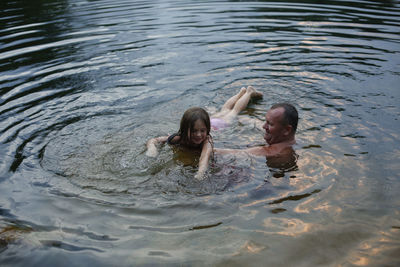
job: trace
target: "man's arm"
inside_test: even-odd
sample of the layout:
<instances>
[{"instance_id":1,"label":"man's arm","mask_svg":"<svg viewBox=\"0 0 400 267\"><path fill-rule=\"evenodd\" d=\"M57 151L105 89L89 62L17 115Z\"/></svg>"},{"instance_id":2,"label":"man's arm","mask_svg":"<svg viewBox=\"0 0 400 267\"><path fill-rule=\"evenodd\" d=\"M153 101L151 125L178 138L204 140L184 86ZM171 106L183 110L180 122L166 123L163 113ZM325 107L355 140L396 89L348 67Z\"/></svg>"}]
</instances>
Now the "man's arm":
<instances>
[{"instance_id":1,"label":"man's arm","mask_svg":"<svg viewBox=\"0 0 400 267\"><path fill-rule=\"evenodd\" d=\"M253 147L245 149L225 149L215 148L214 151L215 153L220 154L234 154L243 153L250 154L256 156L270 156L274 154L274 147L270 146L255 146L257 147Z\"/></svg>"},{"instance_id":2,"label":"man's arm","mask_svg":"<svg viewBox=\"0 0 400 267\"><path fill-rule=\"evenodd\" d=\"M225 154L234 154L239 153L244 151L240 149L228 149L214 148L214 152L220 154L224 155Z\"/></svg>"}]
</instances>

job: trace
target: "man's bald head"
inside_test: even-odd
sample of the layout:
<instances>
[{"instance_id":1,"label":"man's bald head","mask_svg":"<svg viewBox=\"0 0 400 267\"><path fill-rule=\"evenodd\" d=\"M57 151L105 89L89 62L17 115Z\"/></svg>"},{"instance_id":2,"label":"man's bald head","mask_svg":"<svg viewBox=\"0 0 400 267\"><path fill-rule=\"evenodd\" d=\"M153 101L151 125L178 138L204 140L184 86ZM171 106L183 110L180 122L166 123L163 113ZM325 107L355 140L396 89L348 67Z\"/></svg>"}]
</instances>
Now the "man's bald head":
<instances>
[{"instance_id":1,"label":"man's bald head","mask_svg":"<svg viewBox=\"0 0 400 267\"><path fill-rule=\"evenodd\" d=\"M279 103L275 104L270 108L271 110L279 108L283 108L284 110L284 112L282 118L282 124L285 125L290 125L292 126L293 134L296 132L298 123L298 114L297 110L292 104L288 103Z\"/></svg>"}]
</instances>

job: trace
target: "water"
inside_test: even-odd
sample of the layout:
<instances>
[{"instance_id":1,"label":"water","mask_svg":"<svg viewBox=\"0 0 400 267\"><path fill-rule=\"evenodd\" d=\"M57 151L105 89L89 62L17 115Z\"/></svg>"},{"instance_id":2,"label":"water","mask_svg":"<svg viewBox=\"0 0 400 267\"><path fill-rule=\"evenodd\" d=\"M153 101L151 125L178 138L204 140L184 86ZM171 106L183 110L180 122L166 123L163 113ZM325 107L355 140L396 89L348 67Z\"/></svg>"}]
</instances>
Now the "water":
<instances>
[{"instance_id":1,"label":"water","mask_svg":"<svg viewBox=\"0 0 400 267\"><path fill-rule=\"evenodd\" d=\"M1 1L0 8L0 260L1 266L117 266L147 265L290 266L394 266L399 264L400 244L399 116L400 12L399 1L124 1L16 1ZM251 158L244 156L216 156L208 178L202 182L193 181L195 169L189 157L174 153L168 145L162 148L158 159L150 159L144 156L147 138L176 132L181 115L190 106L202 106L213 112L243 86L252 85L264 93L264 99L251 103L231 128L214 134L215 146L237 148L263 144L262 133L256 126L263 122L266 110L275 102L288 101L297 104L301 118L297 135L297 161L285 167L268 166L264 158Z\"/></svg>"}]
</instances>

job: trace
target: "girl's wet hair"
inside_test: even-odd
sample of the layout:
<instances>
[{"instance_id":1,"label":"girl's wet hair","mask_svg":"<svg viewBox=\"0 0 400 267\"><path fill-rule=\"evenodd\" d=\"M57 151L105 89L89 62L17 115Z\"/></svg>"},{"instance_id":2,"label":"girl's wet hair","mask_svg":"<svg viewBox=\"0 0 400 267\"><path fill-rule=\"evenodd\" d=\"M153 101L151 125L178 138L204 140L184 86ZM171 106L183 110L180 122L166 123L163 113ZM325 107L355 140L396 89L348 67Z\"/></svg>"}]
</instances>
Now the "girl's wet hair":
<instances>
[{"instance_id":1,"label":"girl's wet hair","mask_svg":"<svg viewBox=\"0 0 400 267\"><path fill-rule=\"evenodd\" d=\"M203 108L197 107L193 107L186 110L181 119L180 126L180 128L178 134L181 138L181 142L184 144L190 144L190 138L189 131L193 131L194 126L196 121L199 119L204 122L205 125L207 129L207 135L210 135L210 118L208 113Z\"/></svg>"}]
</instances>

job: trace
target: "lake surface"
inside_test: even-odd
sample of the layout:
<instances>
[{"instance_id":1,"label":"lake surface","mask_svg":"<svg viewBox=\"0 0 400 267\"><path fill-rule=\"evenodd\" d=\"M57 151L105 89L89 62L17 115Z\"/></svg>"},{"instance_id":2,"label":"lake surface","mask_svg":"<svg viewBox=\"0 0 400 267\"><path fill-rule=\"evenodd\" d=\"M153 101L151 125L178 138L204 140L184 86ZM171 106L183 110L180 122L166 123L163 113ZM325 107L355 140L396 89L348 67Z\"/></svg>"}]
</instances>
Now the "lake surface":
<instances>
[{"instance_id":1,"label":"lake surface","mask_svg":"<svg viewBox=\"0 0 400 267\"><path fill-rule=\"evenodd\" d=\"M146 1L79 1L15 1L1 1L0 11L0 266L292 266L395 266L400 264L400 89L400 1ZM263 133L258 126L263 123L265 113L273 103L285 101L296 104L300 116L296 148L297 160L287 166L273 166L263 158L254 158L244 155L215 156L207 178L200 182L193 180L196 162L187 155L181 155L164 145L157 159L145 157L145 143L149 138L176 132L183 112L189 107L200 106L213 113L232 95L248 84L264 93L264 98L250 103L248 107L228 129L213 134L215 147L240 148L264 144Z\"/></svg>"}]
</instances>

